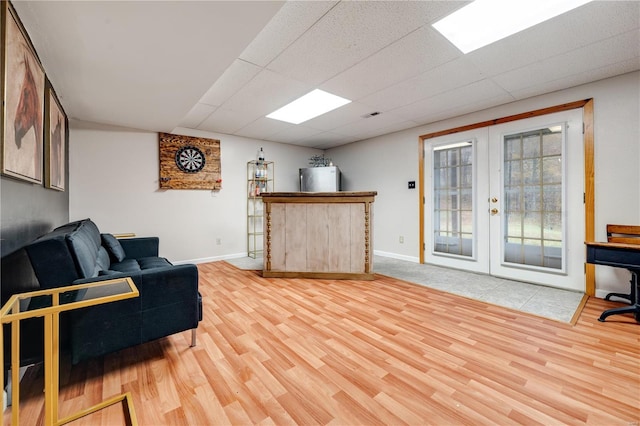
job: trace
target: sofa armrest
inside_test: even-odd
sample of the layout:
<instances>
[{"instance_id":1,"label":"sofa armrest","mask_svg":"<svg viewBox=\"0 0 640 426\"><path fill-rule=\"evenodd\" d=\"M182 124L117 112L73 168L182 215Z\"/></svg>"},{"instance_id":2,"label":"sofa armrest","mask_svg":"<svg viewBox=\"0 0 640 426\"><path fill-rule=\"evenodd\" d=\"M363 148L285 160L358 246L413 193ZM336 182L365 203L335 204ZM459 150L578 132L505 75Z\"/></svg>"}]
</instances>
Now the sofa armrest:
<instances>
[{"instance_id":1,"label":"sofa armrest","mask_svg":"<svg viewBox=\"0 0 640 426\"><path fill-rule=\"evenodd\" d=\"M195 264L185 264L171 267L159 268L143 271L140 289L141 296L142 324L142 341L144 342L152 340L182 331L197 328L201 315L198 288L198 270Z\"/></svg>"},{"instance_id":2,"label":"sofa armrest","mask_svg":"<svg viewBox=\"0 0 640 426\"><path fill-rule=\"evenodd\" d=\"M200 319L200 307L198 289L198 271L196 265L186 264L182 265L155 268L129 273L117 273L91 278L76 280L73 284L95 282L127 276L131 277L139 291L140 297L84 308L69 312L69 328L72 363L76 364L80 361L190 329L196 328Z\"/></svg>"},{"instance_id":3,"label":"sofa armrest","mask_svg":"<svg viewBox=\"0 0 640 426\"><path fill-rule=\"evenodd\" d=\"M182 264L155 268L134 272L111 274L99 277L116 278L122 276L130 276L139 291L142 310L165 305L170 305L179 302L186 301L196 303L198 291L198 270L195 264Z\"/></svg>"},{"instance_id":4,"label":"sofa armrest","mask_svg":"<svg viewBox=\"0 0 640 426\"><path fill-rule=\"evenodd\" d=\"M131 258L136 259L146 257L157 257L159 254L159 237L140 237L136 238L118 239L125 253L126 258Z\"/></svg>"}]
</instances>

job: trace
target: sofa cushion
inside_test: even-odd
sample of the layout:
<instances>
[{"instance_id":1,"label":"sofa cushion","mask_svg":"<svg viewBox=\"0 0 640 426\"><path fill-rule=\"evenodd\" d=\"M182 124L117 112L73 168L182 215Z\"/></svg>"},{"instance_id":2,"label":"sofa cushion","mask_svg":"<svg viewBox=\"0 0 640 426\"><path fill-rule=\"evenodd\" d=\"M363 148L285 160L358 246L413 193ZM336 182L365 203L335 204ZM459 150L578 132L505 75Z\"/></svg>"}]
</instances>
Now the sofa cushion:
<instances>
[{"instance_id":1,"label":"sofa cushion","mask_svg":"<svg viewBox=\"0 0 640 426\"><path fill-rule=\"evenodd\" d=\"M100 233L97 227L91 220L87 219L79 222L75 230L66 235L67 244L71 253L73 254L80 277L85 278L93 277L98 275L100 269L97 265L98 253L101 243Z\"/></svg>"},{"instance_id":2,"label":"sofa cushion","mask_svg":"<svg viewBox=\"0 0 640 426\"><path fill-rule=\"evenodd\" d=\"M97 259L97 265L100 271L104 270L108 270L111 264L109 255L107 251L103 245L99 249Z\"/></svg>"},{"instance_id":3,"label":"sofa cushion","mask_svg":"<svg viewBox=\"0 0 640 426\"><path fill-rule=\"evenodd\" d=\"M110 264L110 271L114 271L128 273L138 272L144 270L164 267L173 266L167 259L159 257L145 257L147 258L133 259L125 259L121 262Z\"/></svg>"},{"instance_id":4,"label":"sofa cushion","mask_svg":"<svg viewBox=\"0 0 640 426\"><path fill-rule=\"evenodd\" d=\"M158 257L145 257L137 259L137 260L142 270L172 266L172 265L166 258Z\"/></svg>"},{"instance_id":5,"label":"sofa cushion","mask_svg":"<svg viewBox=\"0 0 640 426\"><path fill-rule=\"evenodd\" d=\"M115 271L127 273L139 272L141 269L136 259L126 259L121 262L112 263L110 267L110 271Z\"/></svg>"},{"instance_id":6,"label":"sofa cushion","mask_svg":"<svg viewBox=\"0 0 640 426\"><path fill-rule=\"evenodd\" d=\"M112 262L122 262L125 258L125 252L117 238L115 238L112 234L104 233L101 236L103 246L107 249Z\"/></svg>"}]
</instances>

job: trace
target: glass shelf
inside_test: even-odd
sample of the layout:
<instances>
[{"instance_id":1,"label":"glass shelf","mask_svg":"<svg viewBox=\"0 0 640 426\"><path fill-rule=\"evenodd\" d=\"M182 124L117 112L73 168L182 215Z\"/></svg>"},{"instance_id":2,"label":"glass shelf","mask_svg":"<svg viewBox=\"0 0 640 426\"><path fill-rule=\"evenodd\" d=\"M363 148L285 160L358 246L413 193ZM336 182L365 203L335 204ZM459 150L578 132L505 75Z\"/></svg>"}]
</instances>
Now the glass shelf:
<instances>
[{"instance_id":1,"label":"glass shelf","mask_svg":"<svg viewBox=\"0 0 640 426\"><path fill-rule=\"evenodd\" d=\"M262 255L263 251L264 237L264 207L261 194L274 191L274 162L268 161L254 161L247 162L247 252L249 257L256 258Z\"/></svg>"}]
</instances>

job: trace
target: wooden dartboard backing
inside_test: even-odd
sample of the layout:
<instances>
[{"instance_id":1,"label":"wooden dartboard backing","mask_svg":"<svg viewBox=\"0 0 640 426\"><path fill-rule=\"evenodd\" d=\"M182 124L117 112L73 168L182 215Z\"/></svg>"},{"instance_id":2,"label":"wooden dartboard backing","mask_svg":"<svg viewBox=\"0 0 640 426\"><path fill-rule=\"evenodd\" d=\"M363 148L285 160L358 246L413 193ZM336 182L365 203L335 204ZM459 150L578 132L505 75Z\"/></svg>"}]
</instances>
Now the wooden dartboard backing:
<instances>
[{"instance_id":1,"label":"wooden dartboard backing","mask_svg":"<svg viewBox=\"0 0 640 426\"><path fill-rule=\"evenodd\" d=\"M220 146L220 141L215 139L202 138L169 134L165 133L159 133L160 167L160 189L198 189L217 190L221 189Z\"/></svg>"}]
</instances>

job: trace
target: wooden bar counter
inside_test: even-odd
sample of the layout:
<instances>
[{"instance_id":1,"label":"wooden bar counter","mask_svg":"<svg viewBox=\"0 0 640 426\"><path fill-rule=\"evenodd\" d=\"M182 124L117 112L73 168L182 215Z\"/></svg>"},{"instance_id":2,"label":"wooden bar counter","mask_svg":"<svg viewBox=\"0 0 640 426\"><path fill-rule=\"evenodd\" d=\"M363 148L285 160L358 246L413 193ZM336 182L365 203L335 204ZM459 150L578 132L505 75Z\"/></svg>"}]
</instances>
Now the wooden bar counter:
<instances>
[{"instance_id":1,"label":"wooden bar counter","mask_svg":"<svg viewBox=\"0 0 640 426\"><path fill-rule=\"evenodd\" d=\"M374 280L373 267L372 218L374 198L377 192L273 192L262 194L265 211L264 232L264 277L290 277Z\"/></svg>"}]
</instances>

